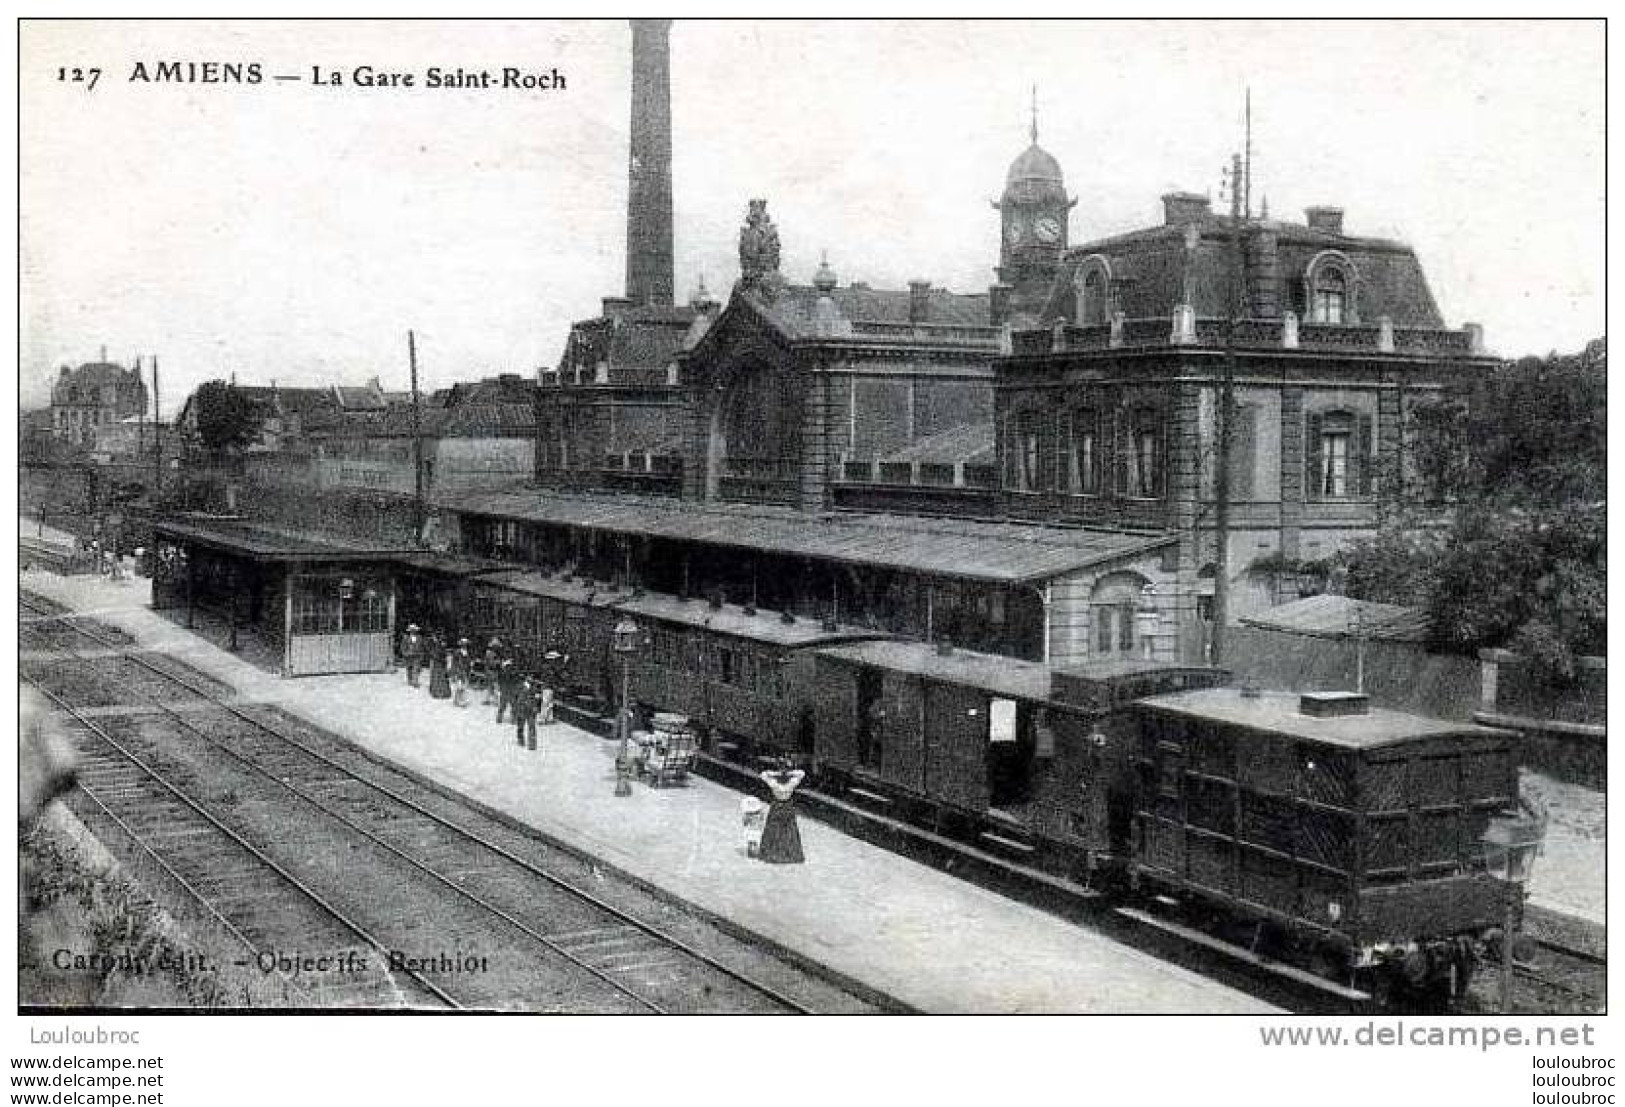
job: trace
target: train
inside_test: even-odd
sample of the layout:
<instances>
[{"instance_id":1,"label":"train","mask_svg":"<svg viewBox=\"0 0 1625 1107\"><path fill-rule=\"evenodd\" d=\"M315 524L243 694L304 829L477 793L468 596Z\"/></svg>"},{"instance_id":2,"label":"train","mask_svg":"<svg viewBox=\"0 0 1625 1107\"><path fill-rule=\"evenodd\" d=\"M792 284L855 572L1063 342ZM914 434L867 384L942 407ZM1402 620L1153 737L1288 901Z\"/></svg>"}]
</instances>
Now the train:
<instances>
[{"instance_id":1,"label":"train","mask_svg":"<svg viewBox=\"0 0 1625 1107\"><path fill-rule=\"evenodd\" d=\"M790 759L805 769L819 794L1123 902L1148 905L1220 941L1304 969L1346 993L1447 1003L1463 994L1475 967L1502 938L1508 907L1521 910L1521 894L1491 869L1484 844L1490 822L1517 813L1519 759L1515 733L1376 709L1359 695L1267 692L1241 686L1218 668L1134 659L1058 667L897 637L878 629L610 585L560 572L514 568L449 575L425 566L399 577L402 618L484 642L499 637L520 663L576 702L609 713L623 681L635 712L673 712L688 717L710 759L747 770ZM616 653L615 632L636 627L635 650Z\"/></svg>"}]
</instances>

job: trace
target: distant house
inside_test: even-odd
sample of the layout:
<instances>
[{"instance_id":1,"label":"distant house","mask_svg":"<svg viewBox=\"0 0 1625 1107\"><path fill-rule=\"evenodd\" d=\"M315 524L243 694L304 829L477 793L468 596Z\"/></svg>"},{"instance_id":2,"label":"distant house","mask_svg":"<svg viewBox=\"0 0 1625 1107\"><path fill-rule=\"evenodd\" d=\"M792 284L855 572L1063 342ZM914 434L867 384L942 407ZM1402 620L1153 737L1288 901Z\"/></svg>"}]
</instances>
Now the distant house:
<instances>
[{"instance_id":1,"label":"distant house","mask_svg":"<svg viewBox=\"0 0 1625 1107\"><path fill-rule=\"evenodd\" d=\"M138 368L127 368L104 360L80 365L77 369L63 366L53 387L50 409L52 435L58 440L83 449L94 446L101 430L126 418L140 415L149 409L147 390Z\"/></svg>"},{"instance_id":2,"label":"distant house","mask_svg":"<svg viewBox=\"0 0 1625 1107\"><path fill-rule=\"evenodd\" d=\"M364 410L356 406L326 411L310 421L301 444L318 488L363 488L409 495L415 493L414 434L422 435L425 492L500 487L529 479L534 470L535 431L534 386L529 378L508 374L440 389L424 399L416 422L409 398L388 399L376 409Z\"/></svg>"},{"instance_id":3,"label":"distant house","mask_svg":"<svg viewBox=\"0 0 1625 1107\"><path fill-rule=\"evenodd\" d=\"M375 378L365 386L284 387L277 385L232 385L239 394L255 406L259 414L259 427L244 449L247 454L279 452L298 449L308 426L319 425L324 419L351 413L378 413L388 408L388 397ZM194 394L186 401L175 424L184 438L194 444L200 444Z\"/></svg>"}]
</instances>

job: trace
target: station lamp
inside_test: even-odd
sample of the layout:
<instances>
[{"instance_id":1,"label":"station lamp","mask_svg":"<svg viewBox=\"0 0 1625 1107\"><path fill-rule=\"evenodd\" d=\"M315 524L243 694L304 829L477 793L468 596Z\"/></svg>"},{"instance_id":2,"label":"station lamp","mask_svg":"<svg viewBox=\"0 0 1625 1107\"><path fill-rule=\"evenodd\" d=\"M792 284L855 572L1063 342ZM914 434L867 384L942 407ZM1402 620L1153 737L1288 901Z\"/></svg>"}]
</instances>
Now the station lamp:
<instances>
[{"instance_id":1,"label":"station lamp","mask_svg":"<svg viewBox=\"0 0 1625 1107\"><path fill-rule=\"evenodd\" d=\"M616 784L614 794L618 797L631 796L631 774L632 766L630 753L631 721L629 694L629 678L630 660L641 648L643 635L640 627L630 618L623 617L612 630L611 649L621 659L621 694L617 719L620 743L616 761Z\"/></svg>"},{"instance_id":2,"label":"station lamp","mask_svg":"<svg viewBox=\"0 0 1625 1107\"><path fill-rule=\"evenodd\" d=\"M1481 839L1486 867L1506 881L1505 912L1501 950L1501 1010L1510 1013L1514 945L1527 884L1532 874L1534 861L1543 847L1547 821L1545 815L1527 811L1515 816L1498 816L1491 819Z\"/></svg>"}]
</instances>

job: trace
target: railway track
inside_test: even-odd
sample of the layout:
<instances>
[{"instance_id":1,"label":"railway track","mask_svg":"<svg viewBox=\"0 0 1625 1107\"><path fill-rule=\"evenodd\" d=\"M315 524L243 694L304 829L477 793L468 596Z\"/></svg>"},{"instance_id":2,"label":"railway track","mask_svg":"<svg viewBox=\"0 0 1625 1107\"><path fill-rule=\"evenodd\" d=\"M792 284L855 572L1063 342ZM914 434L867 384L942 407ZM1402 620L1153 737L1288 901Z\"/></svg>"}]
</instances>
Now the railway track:
<instances>
[{"instance_id":1,"label":"railway track","mask_svg":"<svg viewBox=\"0 0 1625 1107\"><path fill-rule=\"evenodd\" d=\"M1530 1013L1602 1013L1606 1007L1606 958L1588 952L1572 949L1554 942L1531 938L1532 954L1525 960L1514 960L1514 1006L1517 1011Z\"/></svg>"},{"instance_id":2,"label":"railway track","mask_svg":"<svg viewBox=\"0 0 1625 1107\"><path fill-rule=\"evenodd\" d=\"M111 808L121 787L135 808L154 803L149 784L134 789L127 778L141 762L148 780L164 775L172 796L187 794L209 817L285 868L316 869L325 887L396 882L394 894L380 893L412 918L360 922L380 956L397 950L393 965L444 1005L582 1010L805 1012L813 1007L790 991L800 972L725 936L709 935L697 920L634 889L588 889L581 880L602 876L577 858L574 873L524 835L377 764L334 739L261 706L228 702L224 694L168 661L125 650L60 607L23 593L24 631L37 650L25 649L24 676L49 694L100 742L87 760L87 790L112 787ZM151 827L117 814L156 853ZM832 1009L863 1009L849 997ZM447 935L459 936L459 948L446 950ZM369 899L350 888L347 903Z\"/></svg>"},{"instance_id":3,"label":"railway track","mask_svg":"<svg viewBox=\"0 0 1625 1107\"><path fill-rule=\"evenodd\" d=\"M349 951L384 951L381 942L360 923L219 819L101 726L52 690L38 688L81 731L77 813L103 840L122 839L243 948L237 963L284 977L294 995L311 1006L391 1007L430 1004L457 1004L416 973L394 976L378 969L372 957L363 959L369 968L347 973L345 980L294 980L278 966L279 950L316 948L342 959Z\"/></svg>"}]
</instances>

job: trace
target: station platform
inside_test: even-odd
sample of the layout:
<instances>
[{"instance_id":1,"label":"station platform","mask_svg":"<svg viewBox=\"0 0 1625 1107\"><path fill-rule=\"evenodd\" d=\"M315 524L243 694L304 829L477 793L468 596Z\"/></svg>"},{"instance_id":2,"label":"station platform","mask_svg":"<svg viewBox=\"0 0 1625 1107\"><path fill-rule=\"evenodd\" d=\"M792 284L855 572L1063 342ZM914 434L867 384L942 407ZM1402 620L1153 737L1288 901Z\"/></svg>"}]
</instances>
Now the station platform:
<instances>
[{"instance_id":1,"label":"station platform","mask_svg":"<svg viewBox=\"0 0 1625 1107\"><path fill-rule=\"evenodd\" d=\"M1255 998L1074 924L856 839L803 816L799 825L807 859L802 865L768 865L747 855L738 793L692 774L683 786L654 789L637 782L629 799L613 796L615 744L560 722L540 729L540 749L533 754L517 747L512 726L498 726L476 692L465 709L408 687L401 673L285 679L223 648L223 628L201 622L193 633L148 608L149 582L25 572L20 584L130 633L143 648L160 650L234 686L245 699L275 704L417 774L471 798L766 941L910 1010L947 1013L1039 1013L1267 1014L1274 1009Z\"/></svg>"}]
</instances>

